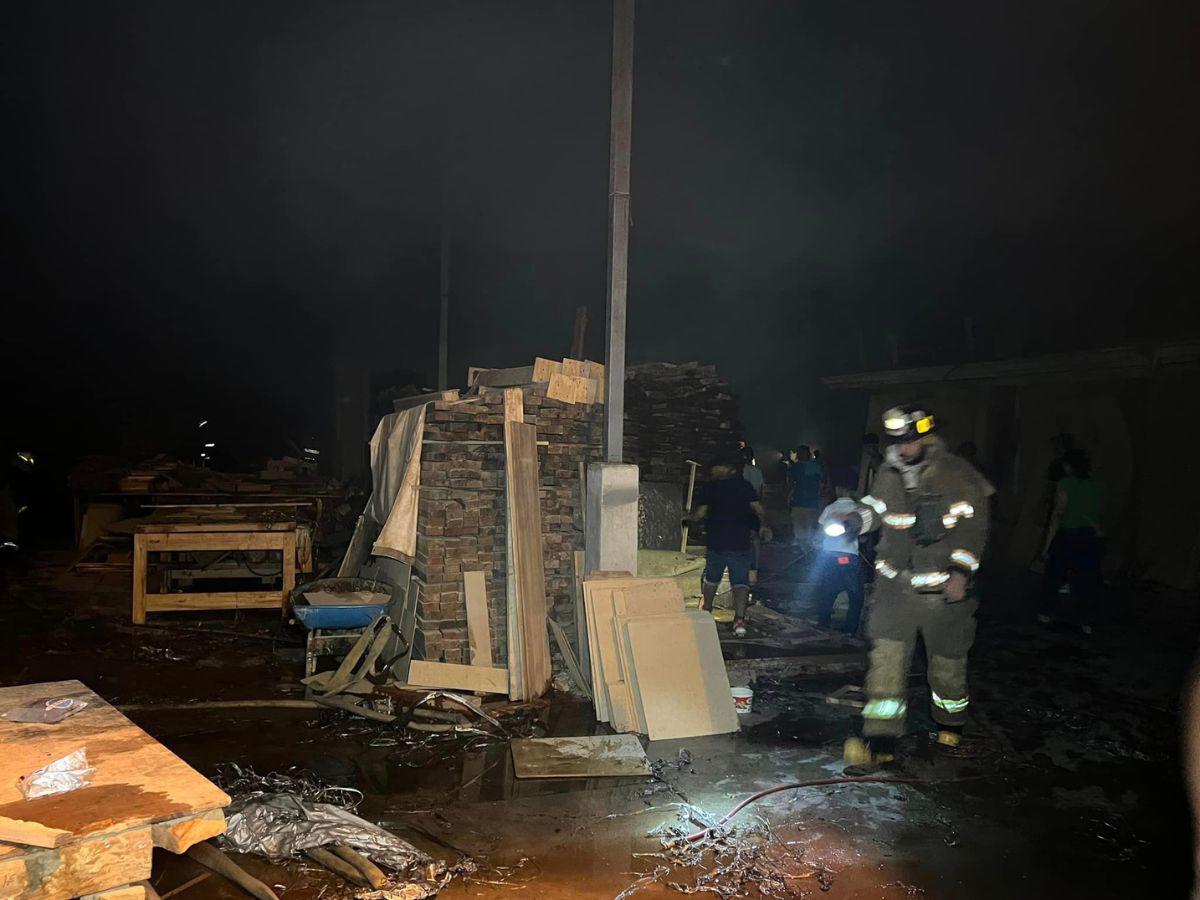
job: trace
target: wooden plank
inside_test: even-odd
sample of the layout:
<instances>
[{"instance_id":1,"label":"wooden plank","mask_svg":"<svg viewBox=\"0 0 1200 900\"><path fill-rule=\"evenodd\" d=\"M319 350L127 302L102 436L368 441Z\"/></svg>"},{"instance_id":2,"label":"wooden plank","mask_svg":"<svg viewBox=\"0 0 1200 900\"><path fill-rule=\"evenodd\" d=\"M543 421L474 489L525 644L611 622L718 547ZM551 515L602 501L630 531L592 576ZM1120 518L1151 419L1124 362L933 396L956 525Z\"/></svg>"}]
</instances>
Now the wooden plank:
<instances>
[{"instance_id":1,"label":"wooden plank","mask_svg":"<svg viewBox=\"0 0 1200 900\"><path fill-rule=\"evenodd\" d=\"M47 827L69 831L77 839L207 812L230 804L225 794L77 680L0 688L0 709L9 709L47 697L80 699L88 704L82 711L52 727L36 724L6 723L0 734L0 815L35 821ZM94 767L89 786L64 794L25 800L18 788L18 778L83 747L87 749L89 764ZM140 880L129 877L100 887Z\"/></svg>"},{"instance_id":2,"label":"wooden plank","mask_svg":"<svg viewBox=\"0 0 1200 900\"><path fill-rule=\"evenodd\" d=\"M144 609L147 612L166 612L245 609L280 609L284 604L284 593L280 591L230 591L226 592L205 592L170 594L146 594Z\"/></svg>"},{"instance_id":3,"label":"wooden plank","mask_svg":"<svg viewBox=\"0 0 1200 900\"><path fill-rule=\"evenodd\" d=\"M521 633L522 671L525 699L537 698L549 690L551 674L546 600L537 450L535 426L506 420L505 427L506 453L506 482L508 486L509 513L512 524L508 534L513 550L513 568L508 576L515 579Z\"/></svg>"},{"instance_id":4,"label":"wooden plank","mask_svg":"<svg viewBox=\"0 0 1200 900\"><path fill-rule=\"evenodd\" d=\"M588 680L588 687L592 686L591 656L583 594L584 551L578 550L572 553L573 567L573 599L576 630L576 644L577 656L582 673Z\"/></svg>"},{"instance_id":5,"label":"wooden plank","mask_svg":"<svg viewBox=\"0 0 1200 900\"><path fill-rule=\"evenodd\" d=\"M472 385L499 387L531 383L535 381L535 366L530 366L501 369L492 369L480 370L476 375Z\"/></svg>"},{"instance_id":6,"label":"wooden plank","mask_svg":"<svg viewBox=\"0 0 1200 900\"><path fill-rule=\"evenodd\" d=\"M354 531L349 545L337 571L337 578L356 577L362 565L369 557L373 538L370 533L372 529L367 526L365 515L358 515Z\"/></svg>"},{"instance_id":7,"label":"wooden plank","mask_svg":"<svg viewBox=\"0 0 1200 900\"><path fill-rule=\"evenodd\" d=\"M579 359L565 358L561 362L562 368L562 374L566 376L577 377L584 377L584 361Z\"/></svg>"},{"instance_id":8,"label":"wooden plank","mask_svg":"<svg viewBox=\"0 0 1200 900\"><path fill-rule=\"evenodd\" d=\"M178 854L183 853L196 843L224 834L226 829L226 819L222 809L215 809L198 815L186 817L152 825L152 839L154 846Z\"/></svg>"},{"instance_id":9,"label":"wooden plank","mask_svg":"<svg viewBox=\"0 0 1200 900\"><path fill-rule=\"evenodd\" d=\"M130 884L95 893L85 895L79 900L147 900L147 882L142 882L138 884Z\"/></svg>"},{"instance_id":10,"label":"wooden plank","mask_svg":"<svg viewBox=\"0 0 1200 900\"><path fill-rule=\"evenodd\" d=\"M285 533L282 553L283 571L281 589L282 596L281 605L283 616L287 615L291 594L296 585L297 563L297 531Z\"/></svg>"},{"instance_id":11,"label":"wooden plank","mask_svg":"<svg viewBox=\"0 0 1200 900\"><path fill-rule=\"evenodd\" d=\"M61 829L48 827L40 823L26 820L4 817L0 817L0 841L5 842L36 847L52 848L61 846L73 838L71 832Z\"/></svg>"},{"instance_id":12,"label":"wooden plank","mask_svg":"<svg viewBox=\"0 0 1200 900\"><path fill-rule=\"evenodd\" d=\"M233 551L256 550L282 550L290 543L292 547L293 566L295 555L295 531L274 533L223 532L203 533L144 533L145 546L149 552L228 550Z\"/></svg>"},{"instance_id":13,"label":"wooden plank","mask_svg":"<svg viewBox=\"0 0 1200 900\"><path fill-rule=\"evenodd\" d=\"M515 739L510 742L516 778L555 778L647 776L651 774L647 758L639 740L631 734L619 734L579 737L564 737L536 739Z\"/></svg>"},{"instance_id":14,"label":"wooden plank","mask_svg":"<svg viewBox=\"0 0 1200 900\"><path fill-rule=\"evenodd\" d=\"M151 827L143 826L116 833L103 833L53 849L18 848L12 845L0 845L0 897L45 900L66 900L149 879L152 867ZM120 810L115 808L109 811L119 817Z\"/></svg>"},{"instance_id":15,"label":"wooden plank","mask_svg":"<svg viewBox=\"0 0 1200 900\"><path fill-rule=\"evenodd\" d=\"M506 669L454 664L421 660L413 660L410 665L407 683L416 686L503 694L508 692L508 674Z\"/></svg>"},{"instance_id":16,"label":"wooden plank","mask_svg":"<svg viewBox=\"0 0 1200 900\"><path fill-rule=\"evenodd\" d=\"M562 363L558 361L537 357L533 366L532 381L536 383L544 383L549 382L552 375L557 373L561 375L562 369Z\"/></svg>"},{"instance_id":17,"label":"wooden plank","mask_svg":"<svg viewBox=\"0 0 1200 900\"><path fill-rule=\"evenodd\" d=\"M596 394L596 383L586 378L555 373L551 376L546 396L567 403L577 404L590 402L589 397L594 398Z\"/></svg>"},{"instance_id":18,"label":"wooden plank","mask_svg":"<svg viewBox=\"0 0 1200 900\"><path fill-rule=\"evenodd\" d=\"M489 667L493 666L490 629L490 620L487 597L486 577L484 571L469 571L463 573L470 657L469 661L471 665Z\"/></svg>"},{"instance_id":19,"label":"wooden plank","mask_svg":"<svg viewBox=\"0 0 1200 900\"><path fill-rule=\"evenodd\" d=\"M259 521L247 518L236 521L210 521L194 515L190 519L179 521L161 521L149 520L134 523L132 529L134 533L151 534L180 534L234 532L246 532L265 533L295 531L296 521Z\"/></svg>"},{"instance_id":20,"label":"wooden plank","mask_svg":"<svg viewBox=\"0 0 1200 900\"><path fill-rule=\"evenodd\" d=\"M651 740L686 738L737 731L739 727L714 621L709 613L691 611L675 617L632 618L625 623L641 700Z\"/></svg>"},{"instance_id":21,"label":"wooden plank","mask_svg":"<svg viewBox=\"0 0 1200 900\"><path fill-rule=\"evenodd\" d=\"M512 537L515 532L515 506L513 500L513 483L508 473L507 448L506 444L506 474L504 488L506 524L505 559L506 621L507 662L509 677L509 699L515 701L525 700L524 655L521 647L523 610L518 601ZM515 392L505 391L504 398L505 425L506 433L510 423L523 423L523 392Z\"/></svg>"},{"instance_id":22,"label":"wooden plank","mask_svg":"<svg viewBox=\"0 0 1200 900\"><path fill-rule=\"evenodd\" d=\"M133 557L131 565L132 573L132 622L139 625L145 624L147 611L146 604L146 596L148 561L148 552L145 535L134 533L133 538Z\"/></svg>"},{"instance_id":23,"label":"wooden plank","mask_svg":"<svg viewBox=\"0 0 1200 900\"><path fill-rule=\"evenodd\" d=\"M524 392L519 388L510 388L505 390L503 395L505 422L524 423Z\"/></svg>"}]
</instances>

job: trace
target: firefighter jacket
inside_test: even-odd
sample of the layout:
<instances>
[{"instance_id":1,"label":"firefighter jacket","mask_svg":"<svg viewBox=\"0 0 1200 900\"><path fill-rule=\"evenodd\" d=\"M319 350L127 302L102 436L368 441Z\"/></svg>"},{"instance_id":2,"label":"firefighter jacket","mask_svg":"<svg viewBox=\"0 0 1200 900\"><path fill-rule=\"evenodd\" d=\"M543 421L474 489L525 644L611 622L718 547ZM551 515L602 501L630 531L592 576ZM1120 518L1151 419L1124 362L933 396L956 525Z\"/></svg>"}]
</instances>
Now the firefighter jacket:
<instances>
[{"instance_id":1,"label":"firefighter jacket","mask_svg":"<svg viewBox=\"0 0 1200 900\"><path fill-rule=\"evenodd\" d=\"M971 464L949 452L940 438L932 435L921 439L927 448L920 462L906 464L895 450L890 448L868 494L860 501L864 532L879 530L881 536L876 556L877 589L886 593L894 589L924 593L941 593L952 572L961 571L969 577L978 570L988 533L988 498L993 488Z\"/></svg>"}]
</instances>

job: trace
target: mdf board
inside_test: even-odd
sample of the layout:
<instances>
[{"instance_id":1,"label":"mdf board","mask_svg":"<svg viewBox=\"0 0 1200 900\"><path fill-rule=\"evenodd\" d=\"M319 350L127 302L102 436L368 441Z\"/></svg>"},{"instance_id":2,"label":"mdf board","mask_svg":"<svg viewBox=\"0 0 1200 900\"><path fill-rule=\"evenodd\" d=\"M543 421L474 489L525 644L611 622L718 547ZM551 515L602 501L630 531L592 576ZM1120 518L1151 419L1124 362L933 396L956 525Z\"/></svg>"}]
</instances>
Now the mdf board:
<instances>
[{"instance_id":1,"label":"mdf board","mask_svg":"<svg viewBox=\"0 0 1200 900\"><path fill-rule=\"evenodd\" d=\"M414 686L503 694L508 693L508 673L506 669L471 665L465 665L418 660L412 660L410 664L407 683Z\"/></svg>"},{"instance_id":2,"label":"mdf board","mask_svg":"<svg viewBox=\"0 0 1200 900\"><path fill-rule=\"evenodd\" d=\"M492 655L489 612L487 598L486 580L484 571L463 572L469 645L469 663L474 666L492 667Z\"/></svg>"},{"instance_id":3,"label":"mdf board","mask_svg":"<svg viewBox=\"0 0 1200 900\"><path fill-rule=\"evenodd\" d=\"M625 624L637 683L651 740L686 738L737 731L739 727L715 624L708 612L694 611L675 617L632 619Z\"/></svg>"},{"instance_id":4,"label":"mdf board","mask_svg":"<svg viewBox=\"0 0 1200 900\"><path fill-rule=\"evenodd\" d=\"M636 720L624 687L624 673L613 619L618 616L681 612L684 608L683 594L673 579L607 578L584 581L584 592L592 663L593 689L597 716L600 721L611 721L619 728L634 728Z\"/></svg>"},{"instance_id":5,"label":"mdf board","mask_svg":"<svg viewBox=\"0 0 1200 900\"><path fill-rule=\"evenodd\" d=\"M510 742L516 778L553 778L647 776L651 774L647 758L639 740L631 734L531 739L515 739Z\"/></svg>"},{"instance_id":6,"label":"mdf board","mask_svg":"<svg viewBox=\"0 0 1200 900\"><path fill-rule=\"evenodd\" d=\"M506 473L510 526L508 538L512 548L512 568L508 575L515 585L520 634L521 667L525 699L534 699L549 690L551 674L543 557L541 516L535 425L505 421Z\"/></svg>"}]
</instances>

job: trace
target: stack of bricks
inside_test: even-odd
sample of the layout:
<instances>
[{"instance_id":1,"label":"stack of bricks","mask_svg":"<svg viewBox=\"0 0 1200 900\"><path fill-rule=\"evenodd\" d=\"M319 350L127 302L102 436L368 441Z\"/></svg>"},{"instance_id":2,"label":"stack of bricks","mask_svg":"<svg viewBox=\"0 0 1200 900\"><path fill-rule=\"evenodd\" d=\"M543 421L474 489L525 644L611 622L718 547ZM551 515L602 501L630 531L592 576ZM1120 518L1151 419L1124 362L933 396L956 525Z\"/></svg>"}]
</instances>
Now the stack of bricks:
<instances>
[{"instance_id":1,"label":"stack of bricks","mask_svg":"<svg viewBox=\"0 0 1200 900\"><path fill-rule=\"evenodd\" d=\"M625 461L639 465L641 482L686 484L689 470L687 459L697 461L705 468L714 456L734 450L741 435L740 406L727 380L718 374L715 366L691 362L682 364L652 363L628 367L626 375L625 408L626 414L624 452ZM706 474L703 467L698 474L702 480Z\"/></svg>"},{"instance_id":2,"label":"stack of bricks","mask_svg":"<svg viewBox=\"0 0 1200 900\"><path fill-rule=\"evenodd\" d=\"M438 402L427 406L422 450L415 569L421 582L416 635L417 654L427 660L469 664L463 571L485 571L494 665L507 664L506 518L503 389L483 387L476 398L456 403ZM545 397L546 384L523 386L525 421L537 427L539 471L547 608L569 634L574 634L573 551L583 549L581 464L601 459L602 405L569 404ZM555 652L555 669L561 670L561 661Z\"/></svg>"}]
</instances>

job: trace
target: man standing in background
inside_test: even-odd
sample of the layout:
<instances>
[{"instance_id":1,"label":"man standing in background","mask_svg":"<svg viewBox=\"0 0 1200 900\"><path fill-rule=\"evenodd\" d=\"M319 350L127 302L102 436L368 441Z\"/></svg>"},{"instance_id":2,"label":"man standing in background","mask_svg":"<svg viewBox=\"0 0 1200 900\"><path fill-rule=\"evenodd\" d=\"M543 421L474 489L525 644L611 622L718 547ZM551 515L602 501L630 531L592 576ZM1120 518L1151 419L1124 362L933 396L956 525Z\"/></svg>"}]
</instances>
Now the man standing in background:
<instances>
[{"instance_id":1,"label":"man standing in background","mask_svg":"<svg viewBox=\"0 0 1200 900\"><path fill-rule=\"evenodd\" d=\"M703 609L712 611L721 580L728 570L734 601L734 633L738 638L746 635L745 617L750 595L750 573L753 563L753 535L757 532L763 541L771 541L770 530L763 525L764 511L751 485L741 475L742 459L741 454L727 458L720 458L713 462L711 469L712 480L702 486L696 500L697 507L691 519L692 524L707 521L707 542L706 563L702 577Z\"/></svg>"},{"instance_id":2,"label":"man standing in background","mask_svg":"<svg viewBox=\"0 0 1200 900\"><path fill-rule=\"evenodd\" d=\"M793 532L793 544L806 546L810 543L820 510L820 495L823 476L823 470L819 461L814 459L810 448L805 444L796 449L794 459L789 466L789 502Z\"/></svg>"}]
</instances>

